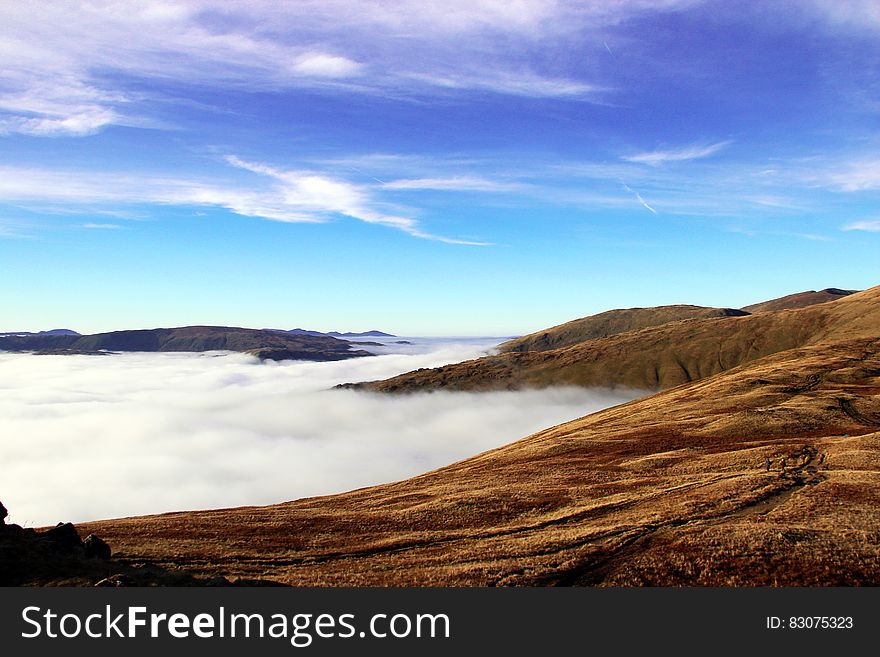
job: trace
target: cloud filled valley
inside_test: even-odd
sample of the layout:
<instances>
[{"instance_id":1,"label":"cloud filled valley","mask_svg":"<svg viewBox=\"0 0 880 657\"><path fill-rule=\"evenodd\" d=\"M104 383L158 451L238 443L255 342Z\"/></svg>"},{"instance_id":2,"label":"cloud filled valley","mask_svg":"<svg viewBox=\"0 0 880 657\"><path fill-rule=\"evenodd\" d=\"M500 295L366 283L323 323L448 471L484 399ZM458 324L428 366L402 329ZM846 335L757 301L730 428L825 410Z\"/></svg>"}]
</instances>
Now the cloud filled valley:
<instances>
[{"instance_id":1,"label":"cloud filled valley","mask_svg":"<svg viewBox=\"0 0 880 657\"><path fill-rule=\"evenodd\" d=\"M0 498L11 512L11 521L31 526L179 510L272 503L341 491L409 477L521 438L535 431L628 400L634 394L578 389L481 393L431 393L396 397L329 388L338 383L383 378L420 367L431 367L477 356L491 344L462 341L426 343L405 347L410 353L327 363L264 363L242 354L131 353L108 356L40 356L0 353L0 460L3 464Z\"/></svg>"}]
</instances>

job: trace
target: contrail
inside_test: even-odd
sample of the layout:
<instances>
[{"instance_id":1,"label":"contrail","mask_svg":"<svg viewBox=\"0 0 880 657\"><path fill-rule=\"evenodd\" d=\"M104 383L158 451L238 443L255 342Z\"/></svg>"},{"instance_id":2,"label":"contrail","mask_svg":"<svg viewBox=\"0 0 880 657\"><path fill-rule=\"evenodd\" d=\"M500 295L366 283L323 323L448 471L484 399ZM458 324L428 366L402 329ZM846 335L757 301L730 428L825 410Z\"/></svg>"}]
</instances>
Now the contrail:
<instances>
[{"instance_id":1,"label":"contrail","mask_svg":"<svg viewBox=\"0 0 880 657\"><path fill-rule=\"evenodd\" d=\"M384 185L387 184L386 181L381 180L353 166L349 165L349 168Z\"/></svg>"},{"instance_id":2,"label":"contrail","mask_svg":"<svg viewBox=\"0 0 880 657\"><path fill-rule=\"evenodd\" d=\"M614 56L614 55L612 51L608 45L607 42L603 41L603 44L606 49L613 58Z\"/></svg>"},{"instance_id":3,"label":"contrail","mask_svg":"<svg viewBox=\"0 0 880 657\"><path fill-rule=\"evenodd\" d=\"M631 188L620 178L620 181L624 188L636 197L637 200L647 209L655 215L659 213L643 199L640 194Z\"/></svg>"}]
</instances>

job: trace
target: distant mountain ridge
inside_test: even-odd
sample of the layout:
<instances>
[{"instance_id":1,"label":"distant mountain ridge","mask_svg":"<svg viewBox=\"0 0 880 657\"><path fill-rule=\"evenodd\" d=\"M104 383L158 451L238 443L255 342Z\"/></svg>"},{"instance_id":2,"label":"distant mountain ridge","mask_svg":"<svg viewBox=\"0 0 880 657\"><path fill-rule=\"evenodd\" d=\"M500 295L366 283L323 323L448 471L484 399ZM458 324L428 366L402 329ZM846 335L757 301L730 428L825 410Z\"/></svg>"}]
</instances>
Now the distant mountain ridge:
<instances>
[{"instance_id":1,"label":"distant mountain ridge","mask_svg":"<svg viewBox=\"0 0 880 657\"><path fill-rule=\"evenodd\" d=\"M262 359L330 361L374 355L367 351L351 349L351 342L330 336L294 335L272 331L236 327L191 326L184 327L118 331L90 335L46 334L0 337L0 350L63 353L92 353L101 351L198 352L222 350L250 353Z\"/></svg>"},{"instance_id":2,"label":"distant mountain ridge","mask_svg":"<svg viewBox=\"0 0 880 657\"><path fill-rule=\"evenodd\" d=\"M779 298L744 306L741 310L751 313L769 312L788 309L802 308L807 306L835 301L858 292L857 290L845 290L837 288L826 288L819 291L812 290L784 296Z\"/></svg>"},{"instance_id":3,"label":"distant mountain ridge","mask_svg":"<svg viewBox=\"0 0 880 657\"><path fill-rule=\"evenodd\" d=\"M63 335L78 336L82 334L69 329L53 329L48 331L30 332L26 331L0 332L0 337L23 336L57 335Z\"/></svg>"},{"instance_id":4,"label":"distant mountain ridge","mask_svg":"<svg viewBox=\"0 0 880 657\"><path fill-rule=\"evenodd\" d=\"M328 336L340 338L383 337L396 337L398 336L377 330L372 330L364 332L339 332L335 331L327 332L322 332L298 328L288 330L282 329L267 329L274 331L299 335L322 336Z\"/></svg>"}]
</instances>

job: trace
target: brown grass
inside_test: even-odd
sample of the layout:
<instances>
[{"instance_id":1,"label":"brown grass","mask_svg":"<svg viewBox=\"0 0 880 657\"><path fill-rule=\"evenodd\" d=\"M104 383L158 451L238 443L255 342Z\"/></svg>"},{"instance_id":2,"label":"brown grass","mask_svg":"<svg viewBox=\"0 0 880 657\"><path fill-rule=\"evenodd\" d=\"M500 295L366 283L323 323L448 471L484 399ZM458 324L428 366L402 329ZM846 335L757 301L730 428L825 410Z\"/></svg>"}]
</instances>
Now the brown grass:
<instances>
[{"instance_id":1,"label":"brown grass","mask_svg":"<svg viewBox=\"0 0 880 657\"><path fill-rule=\"evenodd\" d=\"M772 354L803 346L846 339L877 336L880 325L880 286L836 301L797 309L742 316L683 320L587 341L563 348L528 353L505 353L432 369L422 369L382 381L358 384L353 387L379 392L400 393L428 390L499 390L567 385L591 387L620 387L651 390L664 389L713 375Z\"/></svg>"},{"instance_id":2,"label":"brown grass","mask_svg":"<svg viewBox=\"0 0 880 657\"><path fill-rule=\"evenodd\" d=\"M585 341L643 329L686 319L740 316L747 315L745 311L689 305L669 305L645 308L617 309L578 319L505 342L497 348L502 352L516 352L545 351L573 345Z\"/></svg>"},{"instance_id":3,"label":"brown grass","mask_svg":"<svg viewBox=\"0 0 880 657\"><path fill-rule=\"evenodd\" d=\"M551 428L517 442L409 480L326 497L312 498L271 506L169 514L92 523L79 529L101 535L130 566L150 562L167 569L185 569L197 574L270 579L296 585L687 585L714 586L879 584L880 573L880 338L861 338L792 349L707 378ZM789 312L812 338L862 330L858 314L867 311L855 296L828 306ZM833 307L843 328L833 329L826 309ZM754 334L778 330L773 323L754 325ZM771 473L762 468L765 457L775 461ZM748 317L713 321L737 323L754 320Z\"/></svg>"}]
</instances>

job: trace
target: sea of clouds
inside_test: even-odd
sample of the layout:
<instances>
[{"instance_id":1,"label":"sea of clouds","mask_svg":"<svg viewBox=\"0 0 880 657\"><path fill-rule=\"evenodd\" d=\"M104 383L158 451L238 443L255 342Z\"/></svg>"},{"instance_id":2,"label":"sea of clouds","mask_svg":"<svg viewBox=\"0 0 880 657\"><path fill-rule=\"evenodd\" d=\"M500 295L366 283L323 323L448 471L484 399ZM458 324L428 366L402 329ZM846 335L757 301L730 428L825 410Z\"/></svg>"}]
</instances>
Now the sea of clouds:
<instances>
[{"instance_id":1,"label":"sea of clouds","mask_svg":"<svg viewBox=\"0 0 880 657\"><path fill-rule=\"evenodd\" d=\"M385 378L420 367L431 367L476 357L499 341L471 340L415 340L413 345L389 345L380 356L328 363L262 362L243 354L133 353L99 356L42 356L0 352L0 499L10 511L10 521L31 526L181 510L273 503L402 479L508 443L541 429L632 399L636 394L567 388L532 391L479 393L431 393L397 396L331 389L337 383Z\"/></svg>"}]
</instances>

